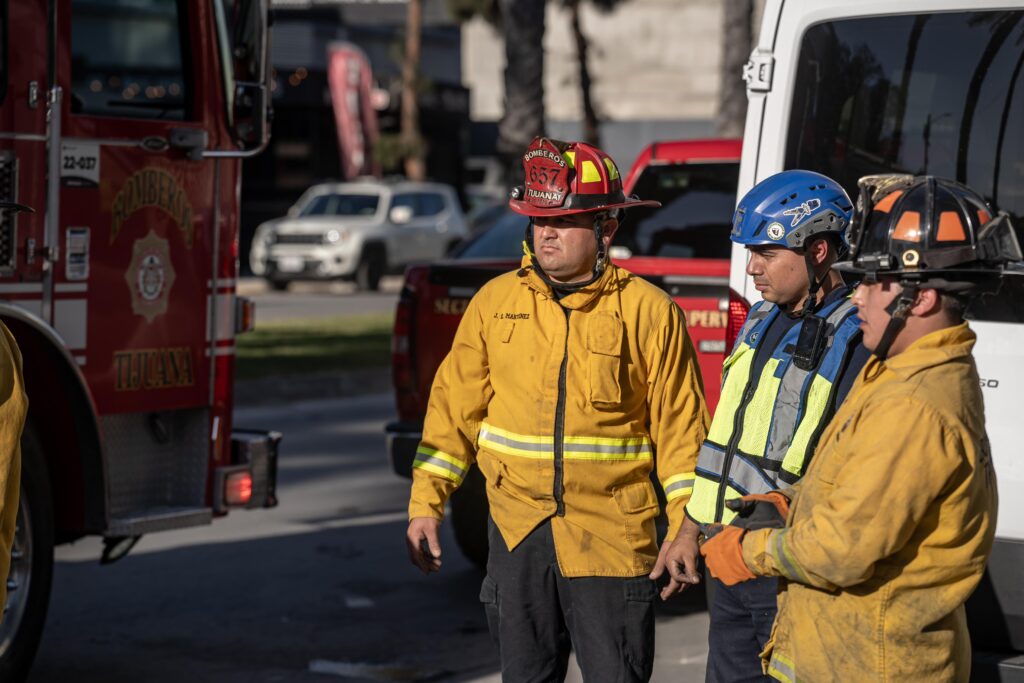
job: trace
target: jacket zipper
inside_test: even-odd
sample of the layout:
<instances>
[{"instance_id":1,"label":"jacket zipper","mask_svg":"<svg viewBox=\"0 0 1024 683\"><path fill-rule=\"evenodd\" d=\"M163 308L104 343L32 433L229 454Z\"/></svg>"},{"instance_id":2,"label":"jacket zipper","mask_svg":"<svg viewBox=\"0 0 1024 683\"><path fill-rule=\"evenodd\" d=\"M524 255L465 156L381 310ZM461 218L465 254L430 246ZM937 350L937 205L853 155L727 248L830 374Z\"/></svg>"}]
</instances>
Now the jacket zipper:
<instances>
[{"instance_id":1,"label":"jacket zipper","mask_svg":"<svg viewBox=\"0 0 1024 683\"><path fill-rule=\"evenodd\" d=\"M733 432L726 449L715 509L714 523L721 523L725 496L728 485L728 476L733 458L738 448L738 442L741 436L741 426L745 411L756 390L752 374L748 376L747 383L742 396L740 404L734 416Z\"/></svg>"},{"instance_id":2,"label":"jacket zipper","mask_svg":"<svg viewBox=\"0 0 1024 683\"><path fill-rule=\"evenodd\" d=\"M566 392L566 383L569 337L569 318L571 313L570 309L562 307L566 321L566 332L564 353L560 368L559 376L553 439L554 465L553 495L556 503L556 516L565 517L564 495L564 480L563 445Z\"/></svg>"}]
</instances>

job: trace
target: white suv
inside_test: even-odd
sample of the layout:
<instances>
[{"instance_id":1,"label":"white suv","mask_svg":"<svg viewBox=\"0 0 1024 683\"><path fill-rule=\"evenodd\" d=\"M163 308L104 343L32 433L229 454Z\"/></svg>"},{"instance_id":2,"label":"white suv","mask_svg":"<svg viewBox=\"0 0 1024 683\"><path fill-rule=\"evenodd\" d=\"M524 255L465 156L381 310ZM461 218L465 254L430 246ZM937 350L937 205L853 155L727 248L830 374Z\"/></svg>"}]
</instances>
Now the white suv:
<instances>
[{"instance_id":1,"label":"white suv","mask_svg":"<svg viewBox=\"0 0 1024 683\"><path fill-rule=\"evenodd\" d=\"M255 232L249 258L253 273L266 279L275 289L284 290L292 280L353 279L362 290L377 290L383 273L401 271L408 263L441 258L469 232L455 193L451 187L438 183L369 181L315 185L306 191L284 217L263 223Z\"/></svg>"}]
</instances>

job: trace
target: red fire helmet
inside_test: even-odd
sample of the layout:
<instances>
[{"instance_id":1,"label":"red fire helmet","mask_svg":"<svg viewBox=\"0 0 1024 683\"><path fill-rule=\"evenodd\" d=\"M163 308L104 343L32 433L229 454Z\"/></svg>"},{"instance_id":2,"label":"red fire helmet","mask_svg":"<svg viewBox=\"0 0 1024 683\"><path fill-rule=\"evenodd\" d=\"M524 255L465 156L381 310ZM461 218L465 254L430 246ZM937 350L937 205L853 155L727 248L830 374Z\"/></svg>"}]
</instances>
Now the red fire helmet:
<instances>
[{"instance_id":1,"label":"red fire helmet","mask_svg":"<svg viewBox=\"0 0 1024 683\"><path fill-rule=\"evenodd\" d=\"M508 205L513 211L531 217L558 216L644 206L659 207L658 201L644 201L624 195L621 176L613 160L600 149L582 142L565 142L537 136L531 143L523 158L526 186L515 187Z\"/></svg>"}]
</instances>

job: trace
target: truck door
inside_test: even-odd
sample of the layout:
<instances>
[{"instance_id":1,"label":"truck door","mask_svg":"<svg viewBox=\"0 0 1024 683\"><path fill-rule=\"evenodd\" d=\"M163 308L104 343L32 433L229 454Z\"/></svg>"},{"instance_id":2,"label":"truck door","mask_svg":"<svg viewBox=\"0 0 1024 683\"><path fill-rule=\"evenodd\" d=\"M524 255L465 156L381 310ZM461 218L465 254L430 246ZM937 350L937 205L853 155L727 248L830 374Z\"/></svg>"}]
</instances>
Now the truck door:
<instances>
[{"instance_id":1,"label":"truck door","mask_svg":"<svg viewBox=\"0 0 1024 683\"><path fill-rule=\"evenodd\" d=\"M207 404L207 295L211 286L214 162L202 160L211 114L203 111L204 93L214 86L201 66L214 60L189 38L199 35L200 17L192 16L200 4L165 0L79 0L60 4L58 80L64 91L60 179L60 220L56 246L62 255L54 277L54 324L73 351L90 383L100 414L180 409Z\"/></svg>"},{"instance_id":2,"label":"truck door","mask_svg":"<svg viewBox=\"0 0 1024 683\"><path fill-rule=\"evenodd\" d=\"M16 213L12 211L0 211L0 298L41 317L43 313L43 242L45 210L47 77L46 32L46 0L12 0L3 4L6 12L0 12L0 40L5 47L0 53L0 200L16 202L33 208L35 213Z\"/></svg>"}]
</instances>

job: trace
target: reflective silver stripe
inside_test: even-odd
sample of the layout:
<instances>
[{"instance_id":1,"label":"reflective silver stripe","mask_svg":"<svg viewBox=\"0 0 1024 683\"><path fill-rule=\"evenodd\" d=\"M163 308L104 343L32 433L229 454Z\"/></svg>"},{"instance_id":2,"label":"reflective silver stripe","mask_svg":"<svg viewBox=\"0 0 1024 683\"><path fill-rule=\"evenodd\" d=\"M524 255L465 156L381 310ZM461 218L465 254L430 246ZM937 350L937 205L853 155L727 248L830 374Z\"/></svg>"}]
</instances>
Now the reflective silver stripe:
<instances>
[{"instance_id":1,"label":"reflective silver stripe","mask_svg":"<svg viewBox=\"0 0 1024 683\"><path fill-rule=\"evenodd\" d=\"M485 426L480 429L479 440L506 446L520 450L530 451L538 453L553 453L553 442L539 443L519 440L506 436L495 433Z\"/></svg>"},{"instance_id":2,"label":"reflective silver stripe","mask_svg":"<svg viewBox=\"0 0 1024 683\"><path fill-rule=\"evenodd\" d=\"M457 475L460 479L464 477L467 471L447 461L418 451L413 464L422 463L427 464L447 470Z\"/></svg>"},{"instance_id":3,"label":"reflective silver stripe","mask_svg":"<svg viewBox=\"0 0 1024 683\"><path fill-rule=\"evenodd\" d=\"M768 673L773 677L786 683L797 683L797 678L794 667L780 655L773 655L770 661Z\"/></svg>"},{"instance_id":4,"label":"reflective silver stripe","mask_svg":"<svg viewBox=\"0 0 1024 683\"><path fill-rule=\"evenodd\" d=\"M697 465L697 469L705 473L721 476L724 465L725 455L724 451L710 446L706 440L699 451Z\"/></svg>"},{"instance_id":5,"label":"reflective silver stripe","mask_svg":"<svg viewBox=\"0 0 1024 683\"><path fill-rule=\"evenodd\" d=\"M773 548L772 554L785 575L789 580L801 581L805 579L804 575L793 563L786 551L785 540L787 530L783 529L772 533L771 543Z\"/></svg>"},{"instance_id":6,"label":"reflective silver stripe","mask_svg":"<svg viewBox=\"0 0 1024 683\"><path fill-rule=\"evenodd\" d=\"M777 475L772 472L764 472L752 462L738 453L733 457L728 478L731 485L748 493L763 493L776 489ZM701 450L698 458L697 469L702 474L721 477L725 459L725 452L709 446L706 441ZM763 475L767 475L767 481Z\"/></svg>"},{"instance_id":7,"label":"reflective silver stripe","mask_svg":"<svg viewBox=\"0 0 1024 683\"><path fill-rule=\"evenodd\" d=\"M682 489L691 489L694 485L695 477L687 477L689 478L679 480L670 484L663 489L667 497L671 497L671 494L676 491Z\"/></svg>"},{"instance_id":8,"label":"reflective silver stripe","mask_svg":"<svg viewBox=\"0 0 1024 683\"><path fill-rule=\"evenodd\" d=\"M755 311L749 314L735 341L733 351L734 353L739 344L746 340L748 335L756 325L760 324L763 320L769 316L776 306L769 302L762 302L762 305ZM754 344L756 347L756 340L752 340Z\"/></svg>"},{"instance_id":9,"label":"reflective silver stripe","mask_svg":"<svg viewBox=\"0 0 1024 683\"><path fill-rule=\"evenodd\" d=\"M633 454L649 454L652 448L648 442L643 442L632 444L615 445L611 444L592 443L566 442L562 445L565 453L580 452L610 454L620 454L624 455Z\"/></svg>"}]
</instances>

